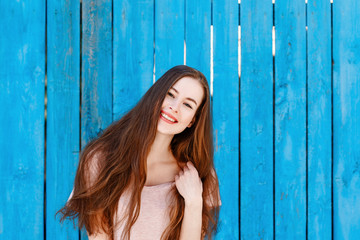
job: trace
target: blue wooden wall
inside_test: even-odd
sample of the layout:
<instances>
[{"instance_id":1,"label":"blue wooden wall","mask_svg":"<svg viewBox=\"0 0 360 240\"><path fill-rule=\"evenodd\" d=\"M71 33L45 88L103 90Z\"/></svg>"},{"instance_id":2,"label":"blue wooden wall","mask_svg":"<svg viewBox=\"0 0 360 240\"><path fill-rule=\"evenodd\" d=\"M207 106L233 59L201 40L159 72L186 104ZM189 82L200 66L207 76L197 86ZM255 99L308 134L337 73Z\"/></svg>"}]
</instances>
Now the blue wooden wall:
<instances>
[{"instance_id":1,"label":"blue wooden wall","mask_svg":"<svg viewBox=\"0 0 360 240\"><path fill-rule=\"evenodd\" d=\"M87 239L85 232L74 228L71 223L60 224L53 214L66 202L71 190L80 152L87 142L130 109L159 77L172 66L185 63L202 71L211 83L214 125L215 165L219 176L222 204L219 229L216 239L324 239L351 240L360 239L360 3L356 0L339 1L321 0L266 1L262 0L195 0L85 0L79 1L61 0L0 1L0 215L0 239Z\"/></svg>"}]
</instances>

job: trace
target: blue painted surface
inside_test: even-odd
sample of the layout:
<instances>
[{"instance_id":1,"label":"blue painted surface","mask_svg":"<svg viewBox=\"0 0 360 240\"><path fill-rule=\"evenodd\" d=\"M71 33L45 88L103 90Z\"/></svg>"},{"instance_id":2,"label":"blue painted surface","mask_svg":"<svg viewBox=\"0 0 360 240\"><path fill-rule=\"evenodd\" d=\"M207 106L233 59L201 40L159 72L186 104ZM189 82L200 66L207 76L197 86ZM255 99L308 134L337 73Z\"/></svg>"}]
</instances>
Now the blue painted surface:
<instances>
[{"instance_id":1,"label":"blue painted surface","mask_svg":"<svg viewBox=\"0 0 360 240\"><path fill-rule=\"evenodd\" d=\"M184 12L185 7L184 0L179 0L175 1L169 0L163 0L161 1L155 1L155 43L155 79L157 79L163 75L166 71L172 67L177 65L184 64L184 34L185 28L184 21Z\"/></svg>"},{"instance_id":2,"label":"blue painted surface","mask_svg":"<svg viewBox=\"0 0 360 240\"><path fill-rule=\"evenodd\" d=\"M1 34L0 43L0 159L0 239L44 239L44 148L45 140L44 123L45 61L45 0L40 0L24 1L0 1L0 30Z\"/></svg>"},{"instance_id":3,"label":"blue painted surface","mask_svg":"<svg viewBox=\"0 0 360 240\"><path fill-rule=\"evenodd\" d=\"M331 25L331 4L326 0L318 1L276 1L274 12L270 1L243 1L239 9L237 1L203 0L199 1L109 0L69 1L20 0L16 1L0 2L0 91L0 172L0 239L44 239L79 239L79 231L72 229L72 223L59 224L53 215L67 199L72 186L80 149L89 141L133 106L158 77L171 67L183 63L201 70L209 80L213 70L213 97L212 101L214 122L215 164L219 177L222 204L218 239L305 239L358 239L360 235L360 186L359 182L360 96L359 61L360 57L359 4L356 0L333 3L333 25ZM271 54L271 33L273 12L276 31L274 67ZM238 73L238 24L241 19L241 82ZM213 23L213 69L210 60L210 24ZM45 69L47 69L47 95L45 107ZM47 57L44 49L47 36ZM80 238L88 239L83 231ZM46 155L46 177L44 172ZM44 189L46 179L46 197Z\"/></svg>"},{"instance_id":4,"label":"blue painted surface","mask_svg":"<svg viewBox=\"0 0 360 240\"><path fill-rule=\"evenodd\" d=\"M138 1L126 0L114 1L114 32L113 51L114 57L113 68L113 119L116 120L122 116L134 106L153 83L154 51L153 47L154 41L154 0Z\"/></svg>"},{"instance_id":5,"label":"blue painted surface","mask_svg":"<svg viewBox=\"0 0 360 240\"><path fill-rule=\"evenodd\" d=\"M296 1L276 1L275 6L275 114L275 133L274 137L275 149L275 210L275 239L305 239L306 235L306 35L305 2L298 0Z\"/></svg>"},{"instance_id":6,"label":"blue painted surface","mask_svg":"<svg viewBox=\"0 0 360 240\"><path fill-rule=\"evenodd\" d=\"M112 56L113 52L112 45L112 1L106 0L92 0L82 2L82 41L81 90L81 149L83 149L88 141L99 134L112 122L113 114L113 77ZM87 235L85 229L81 233L81 239L87 239Z\"/></svg>"},{"instance_id":7,"label":"blue painted surface","mask_svg":"<svg viewBox=\"0 0 360 240\"><path fill-rule=\"evenodd\" d=\"M334 222L334 238L339 240L348 239L354 240L360 238L360 133L360 43L360 19L358 14L360 11L360 3L355 0L340 2L335 1L333 5L333 102L333 185L334 191L333 200Z\"/></svg>"},{"instance_id":8,"label":"blue painted surface","mask_svg":"<svg viewBox=\"0 0 360 240\"><path fill-rule=\"evenodd\" d=\"M222 203L220 218L219 232L216 239L237 239L239 235L239 100L238 50L238 6L237 1L227 2L213 0L213 34L214 38L213 47L214 51L213 60L214 81L213 84L213 105L214 127L215 155L215 164L219 178L220 192Z\"/></svg>"},{"instance_id":9,"label":"blue painted surface","mask_svg":"<svg viewBox=\"0 0 360 240\"><path fill-rule=\"evenodd\" d=\"M210 87L210 65L211 61L210 56L210 52L211 44L210 46L211 20L211 0L199 0L195 1L188 0L186 3L185 16L186 14L185 25L185 31L186 53L186 65L193 67L200 71L204 74L208 81Z\"/></svg>"},{"instance_id":10,"label":"blue painted surface","mask_svg":"<svg viewBox=\"0 0 360 240\"><path fill-rule=\"evenodd\" d=\"M241 217L241 239L273 239L274 222L273 221L273 68L272 41L268 41L272 38L272 29L273 7L271 1L260 5L258 1L243 1L241 5L241 58L242 62L241 67L241 143Z\"/></svg>"},{"instance_id":11,"label":"blue painted surface","mask_svg":"<svg viewBox=\"0 0 360 240\"><path fill-rule=\"evenodd\" d=\"M81 112L81 149L85 146L87 142L105 129L112 121L112 42L112 2L107 0L93 0L91 1L83 1L82 6L82 59L81 74L82 78Z\"/></svg>"},{"instance_id":12,"label":"blue painted surface","mask_svg":"<svg viewBox=\"0 0 360 240\"><path fill-rule=\"evenodd\" d=\"M324 0L320 1L310 1L307 7L308 37L308 239L331 239L332 224L331 211L331 166L332 162L331 155L331 81L331 5L329 1ZM321 47L318 46L321 42Z\"/></svg>"},{"instance_id":13,"label":"blue painted surface","mask_svg":"<svg viewBox=\"0 0 360 240\"><path fill-rule=\"evenodd\" d=\"M80 139L79 129L80 125L79 107L80 105L80 25L78 24L80 20L80 2L67 0L60 1L49 1L47 4L47 109L47 133L46 172L46 239L79 239L79 231L73 227L72 222L66 221L60 225L59 222L59 217L55 218L55 214L64 204L67 200L72 189L79 157Z\"/></svg>"}]
</instances>

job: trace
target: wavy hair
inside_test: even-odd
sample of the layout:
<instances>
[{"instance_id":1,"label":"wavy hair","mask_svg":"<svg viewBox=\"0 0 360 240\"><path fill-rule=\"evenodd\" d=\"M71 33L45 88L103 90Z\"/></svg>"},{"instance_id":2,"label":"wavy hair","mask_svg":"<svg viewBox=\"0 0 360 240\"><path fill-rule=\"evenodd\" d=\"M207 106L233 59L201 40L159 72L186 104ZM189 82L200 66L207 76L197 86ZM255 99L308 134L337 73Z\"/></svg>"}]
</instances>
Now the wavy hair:
<instances>
[{"instance_id":1,"label":"wavy hair","mask_svg":"<svg viewBox=\"0 0 360 240\"><path fill-rule=\"evenodd\" d=\"M81 152L72 195L64 207L57 212L61 214L61 220L78 218L78 224L80 228L85 227L89 235L102 231L112 239L116 225L114 219L117 210L119 199L126 189L130 186L132 200L127 207L128 210L124 227L123 239L130 239L130 232L131 228L139 216L141 195L146 179L146 160L157 131L157 126L163 101L170 88L179 80L184 77L190 77L200 82L204 90L204 97L195 115L195 121L191 127L178 134L174 135L170 145L171 151L180 167L188 161L192 162L196 168L203 183L202 236L211 239L217 228L219 209L219 203L218 182L213 163L213 141L209 86L205 77L200 71L184 65L180 65L172 68L159 78L134 107L121 118L110 125L98 136L90 141ZM162 235L161 240L168 240L179 239L181 226L184 214L185 202L174 185L170 193L173 197L169 212L170 222Z\"/></svg>"}]
</instances>

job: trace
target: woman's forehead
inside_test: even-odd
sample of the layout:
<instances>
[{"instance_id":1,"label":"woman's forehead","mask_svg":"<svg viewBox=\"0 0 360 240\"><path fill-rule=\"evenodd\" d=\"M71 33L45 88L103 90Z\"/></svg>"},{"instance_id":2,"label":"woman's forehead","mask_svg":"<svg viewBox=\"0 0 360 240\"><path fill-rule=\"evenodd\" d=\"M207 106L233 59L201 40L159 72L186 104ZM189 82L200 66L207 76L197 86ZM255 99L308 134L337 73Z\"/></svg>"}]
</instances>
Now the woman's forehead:
<instances>
[{"instance_id":1,"label":"woman's forehead","mask_svg":"<svg viewBox=\"0 0 360 240\"><path fill-rule=\"evenodd\" d=\"M190 97L194 99L199 103L200 103L204 95L204 90L202 85L199 80L195 79L191 77L184 77L180 79L171 87L173 89L185 97Z\"/></svg>"}]
</instances>

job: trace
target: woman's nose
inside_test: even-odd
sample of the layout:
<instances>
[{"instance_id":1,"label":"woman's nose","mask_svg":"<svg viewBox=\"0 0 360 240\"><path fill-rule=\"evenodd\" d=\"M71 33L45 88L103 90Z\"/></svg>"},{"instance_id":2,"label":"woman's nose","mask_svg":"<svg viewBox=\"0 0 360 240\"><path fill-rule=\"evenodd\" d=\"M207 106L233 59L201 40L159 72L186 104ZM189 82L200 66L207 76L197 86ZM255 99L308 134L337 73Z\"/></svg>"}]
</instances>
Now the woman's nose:
<instances>
[{"instance_id":1,"label":"woman's nose","mask_svg":"<svg viewBox=\"0 0 360 240\"><path fill-rule=\"evenodd\" d=\"M177 103L175 103L168 108L172 109L176 114L178 111Z\"/></svg>"}]
</instances>

